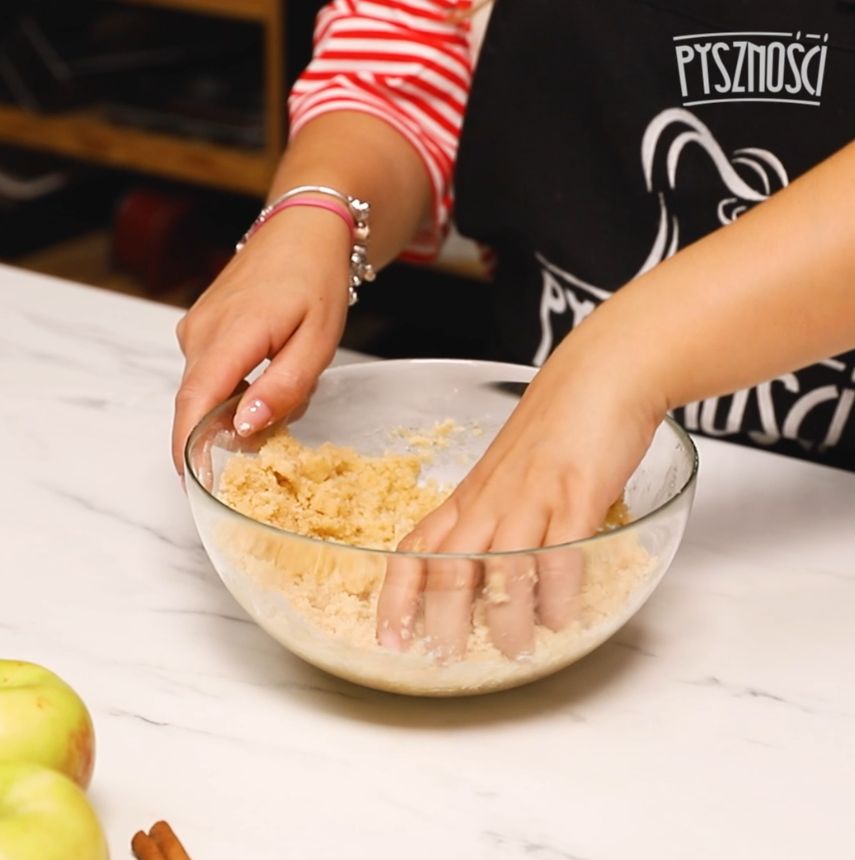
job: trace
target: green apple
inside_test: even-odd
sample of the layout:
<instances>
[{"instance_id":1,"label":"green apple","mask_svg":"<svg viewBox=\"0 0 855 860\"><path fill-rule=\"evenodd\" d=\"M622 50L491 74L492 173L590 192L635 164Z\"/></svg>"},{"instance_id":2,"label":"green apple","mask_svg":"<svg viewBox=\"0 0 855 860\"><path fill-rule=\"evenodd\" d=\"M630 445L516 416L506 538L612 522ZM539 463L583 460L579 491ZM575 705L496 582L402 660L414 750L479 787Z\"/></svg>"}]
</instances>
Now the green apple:
<instances>
[{"instance_id":1,"label":"green apple","mask_svg":"<svg viewBox=\"0 0 855 860\"><path fill-rule=\"evenodd\" d=\"M0 762L16 760L39 763L64 773L84 789L88 786L94 765L94 729L88 710L74 690L52 672L36 664L0 659Z\"/></svg>"},{"instance_id":2,"label":"green apple","mask_svg":"<svg viewBox=\"0 0 855 860\"><path fill-rule=\"evenodd\" d=\"M42 765L21 761L1 761L0 766L0 860L104 860L108 860L106 841L97 818L82 789L63 774Z\"/></svg>"}]
</instances>

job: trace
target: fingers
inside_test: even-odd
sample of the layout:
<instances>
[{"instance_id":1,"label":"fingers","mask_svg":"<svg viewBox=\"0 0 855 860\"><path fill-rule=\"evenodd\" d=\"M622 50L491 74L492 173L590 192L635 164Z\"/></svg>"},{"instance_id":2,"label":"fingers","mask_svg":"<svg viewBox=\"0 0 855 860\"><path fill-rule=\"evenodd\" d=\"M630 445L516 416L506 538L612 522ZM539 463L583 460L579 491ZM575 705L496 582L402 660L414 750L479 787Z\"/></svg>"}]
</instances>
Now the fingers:
<instances>
[{"instance_id":1,"label":"fingers","mask_svg":"<svg viewBox=\"0 0 855 860\"><path fill-rule=\"evenodd\" d=\"M193 342L183 344L187 358L185 373L175 399L175 411L172 440L172 453L174 464L180 475L184 472L183 451L186 440L193 428L209 410L229 397L247 373L266 357L268 346L267 334L257 325L249 321L237 321L198 348Z\"/></svg>"},{"instance_id":2,"label":"fingers","mask_svg":"<svg viewBox=\"0 0 855 860\"><path fill-rule=\"evenodd\" d=\"M259 378L249 386L238 405L234 419L234 426L239 435L248 436L293 413L305 404L319 376L333 358L341 331L323 331L317 326L303 323L295 332Z\"/></svg>"},{"instance_id":3,"label":"fingers","mask_svg":"<svg viewBox=\"0 0 855 860\"><path fill-rule=\"evenodd\" d=\"M476 589L481 578L480 563L464 559L443 559L429 562L424 604L425 638L430 653L442 662L460 659L465 655L466 646L471 627L472 609Z\"/></svg>"},{"instance_id":4,"label":"fingers","mask_svg":"<svg viewBox=\"0 0 855 860\"><path fill-rule=\"evenodd\" d=\"M496 647L507 657L513 659L533 653L535 644L534 634L536 570L536 564L532 556L516 554L502 558L492 559L486 563L484 596L486 603L486 616L491 639Z\"/></svg>"},{"instance_id":5,"label":"fingers","mask_svg":"<svg viewBox=\"0 0 855 860\"><path fill-rule=\"evenodd\" d=\"M536 620L554 630L562 630L577 613L583 573L582 555L578 549L557 550L536 556L518 551L587 536L587 519L581 524L550 509L527 503L506 511L497 525L486 506L470 504L461 510L459 491L419 525L398 547L405 552L441 553L497 553L485 562L461 558L433 558L426 560L403 556L390 556L378 604L377 640L394 651L409 648L423 592L424 638L431 653L442 661L463 658L472 624L472 609L477 589L483 580L486 620L493 643L507 658L516 659L534 652Z\"/></svg>"},{"instance_id":6,"label":"fingers","mask_svg":"<svg viewBox=\"0 0 855 860\"><path fill-rule=\"evenodd\" d=\"M378 602L377 619L377 639L380 645L395 651L402 651L408 649L413 637L413 628L425 577L424 563L420 558L403 556L399 557L389 556L386 575ZM410 545L403 542L399 549L405 552L414 551Z\"/></svg>"},{"instance_id":7,"label":"fingers","mask_svg":"<svg viewBox=\"0 0 855 860\"><path fill-rule=\"evenodd\" d=\"M559 548L539 553L537 559L537 613L540 623L554 631L561 631L575 618L579 616L581 609L581 595L585 571L583 551L579 548ZM544 546L549 547L588 537L595 533L598 520L592 518L589 510L580 505L575 515L553 512L543 540Z\"/></svg>"},{"instance_id":8,"label":"fingers","mask_svg":"<svg viewBox=\"0 0 855 860\"><path fill-rule=\"evenodd\" d=\"M486 619L492 642L508 658L517 659L534 653L536 622L558 632L580 613L585 560L581 548L560 548L534 554L519 553L521 549L554 546L590 536L599 520L581 506L575 516L529 504L507 511L497 526L490 517L460 510L458 499L454 495L399 545L403 552L447 553L497 553L484 562L461 558L432 558L428 560L403 556L390 556L378 606L377 638L381 645L394 650L406 650L411 642L423 592L425 640L431 654L443 661L463 658L472 624L472 609L478 585L483 581Z\"/></svg>"},{"instance_id":9,"label":"fingers","mask_svg":"<svg viewBox=\"0 0 855 860\"><path fill-rule=\"evenodd\" d=\"M534 654L536 623L560 632L579 614L585 569L583 552L579 547L559 548L528 554L522 551L528 548L552 547L591 536L604 515L595 505L583 503L584 492L560 493L550 505L523 493L510 504L505 493L497 494L481 483L474 491L468 480L399 545L402 551L439 554L490 553L485 560L435 557L425 559L391 555L378 605L378 642L394 650L404 650L410 645L423 591L424 640L431 654L443 662L463 658L472 626L472 611L476 592L482 581L486 620L492 642L510 660Z\"/></svg>"},{"instance_id":10,"label":"fingers","mask_svg":"<svg viewBox=\"0 0 855 860\"><path fill-rule=\"evenodd\" d=\"M223 433L229 438L233 433L229 416L221 413L216 420L207 425L206 430L197 441L193 448L187 451L187 459L190 467L201 485L210 492L214 492L214 477L213 454L214 449L223 439ZM237 386L232 396L248 387L248 383L243 379ZM181 480L182 486L186 488L186 483L182 475Z\"/></svg>"},{"instance_id":11,"label":"fingers","mask_svg":"<svg viewBox=\"0 0 855 860\"><path fill-rule=\"evenodd\" d=\"M532 555L515 554L495 557L485 563L485 583L484 594L487 622L493 644L506 656L513 659L533 653L535 644L535 592L537 577L536 561ZM540 546L548 524L547 513L531 505L516 511L511 511L498 526L489 551L499 553Z\"/></svg>"},{"instance_id":12,"label":"fingers","mask_svg":"<svg viewBox=\"0 0 855 860\"><path fill-rule=\"evenodd\" d=\"M378 602L377 619L377 637L380 644L393 650L406 650L413 638L413 629L426 578L425 562L421 559L404 556L389 555L386 574ZM426 552L431 547L436 547L453 526L458 514L454 503L447 501L420 523L417 528L400 542L398 549L404 552Z\"/></svg>"},{"instance_id":13,"label":"fingers","mask_svg":"<svg viewBox=\"0 0 855 860\"><path fill-rule=\"evenodd\" d=\"M424 606L425 636L430 652L443 661L463 658L472 622L472 609L476 589L482 577L482 563L462 558L443 559L435 558L428 562ZM436 549L442 553L483 553L491 543L495 527L493 519L485 511L483 515L460 515L457 522Z\"/></svg>"},{"instance_id":14,"label":"fingers","mask_svg":"<svg viewBox=\"0 0 855 860\"><path fill-rule=\"evenodd\" d=\"M325 318L313 324L296 313L277 317L274 338L269 320L242 316L203 342L203 332L191 336L179 326L179 335L187 358L184 378L176 398L173 431L173 459L179 474L183 474L183 448L190 431L209 410L230 396L248 373L267 357L274 356L264 373L247 389L236 410L233 426L240 436L249 436L299 409L306 401L322 371L332 359L345 319Z\"/></svg>"}]
</instances>

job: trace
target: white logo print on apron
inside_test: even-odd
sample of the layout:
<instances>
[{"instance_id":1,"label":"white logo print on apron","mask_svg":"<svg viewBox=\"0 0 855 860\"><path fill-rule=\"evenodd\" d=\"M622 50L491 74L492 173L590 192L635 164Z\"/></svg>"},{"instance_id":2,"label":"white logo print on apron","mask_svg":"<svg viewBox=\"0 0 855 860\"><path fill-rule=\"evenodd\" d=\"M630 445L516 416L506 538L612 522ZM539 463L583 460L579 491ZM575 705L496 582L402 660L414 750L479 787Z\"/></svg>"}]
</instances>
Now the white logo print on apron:
<instances>
[{"instance_id":1,"label":"white logo print on apron","mask_svg":"<svg viewBox=\"0 0 855 860\"><path fill-rule=\"evenodd\" d=\"M736 150L728 157L708 127L691 112L682 108L670 108L660 112L648 125L641 141L641 161L647 191L657 196L659 211L658 226L647 257L636 272L627 281L644 274L675 253L679 247L679 223L676 214L669 212L666 189L675 189L680 158L687 145L697 145L707 154L719 175L725 194L716 205L717 220L722 226L730 223L754 204L766 199L789 182L787 172L779 159L767 150L749 147ZM536 254L542 272L542 291L540 307L541 341L532 362L539 366L546 360L554 344L551 316L573 313L572 327L576 326L602 301L612 295L613 291L590 283L556 266L541 255ZM736 165L744 165L750 171L751 183L737 172ZM664 158L664 176L655 176L655 168ZM676 136L669 138L665 132L677 131ZM663 151L663 142L669 140Z\"/></svg>"}]
</instances>

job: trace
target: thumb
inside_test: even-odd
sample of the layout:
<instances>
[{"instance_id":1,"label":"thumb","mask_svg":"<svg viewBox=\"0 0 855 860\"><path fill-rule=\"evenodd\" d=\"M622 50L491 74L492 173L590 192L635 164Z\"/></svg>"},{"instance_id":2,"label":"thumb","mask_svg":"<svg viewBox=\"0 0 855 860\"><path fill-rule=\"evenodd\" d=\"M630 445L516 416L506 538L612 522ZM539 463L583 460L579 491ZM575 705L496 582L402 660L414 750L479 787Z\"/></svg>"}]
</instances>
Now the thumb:
<instances>
[{"instance_id":1,"label":"thumb","mask_svg":"<svg viewBox=\"0 0 855 860\"><path fill-rule=\"evenodd\" d=\"M290 415L307 401L320 375L335 355L336 339L304 325L299 328L286 345L272 360L261 376L249 386L238 405L234 418L234 426L239 436L247 437Z\"/></svg>"}]
</instances>

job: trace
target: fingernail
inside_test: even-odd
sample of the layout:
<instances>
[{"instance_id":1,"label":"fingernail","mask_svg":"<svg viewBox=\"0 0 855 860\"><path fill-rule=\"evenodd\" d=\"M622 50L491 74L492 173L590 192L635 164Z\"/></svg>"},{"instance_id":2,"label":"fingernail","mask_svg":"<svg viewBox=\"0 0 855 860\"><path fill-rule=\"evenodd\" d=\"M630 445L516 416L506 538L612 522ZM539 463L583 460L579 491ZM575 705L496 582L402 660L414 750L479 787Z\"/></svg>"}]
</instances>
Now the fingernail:
<instances>
[{"instance_id":1,"label":"fingernail","mask_svg":"<svg viewBox=\"0 0 855 860\"><path fill-rule=\"evenodd\" d=\"M460 660L465 656L466 644L449 640L443 637L431 636L426 636L425 641L426 649L429 656L439 665L446 665Z\"/></svg>"},{"instance_id":2,"label":"fingernail","mask_svg":"<svg viewBox=\"0 0 855 860\"><path fill-rule=\"evenodd\" d=\"M186 486L185 477L183 474L179 474L178 477L179 481L182 491L186 493Z\"/></svg>"},{"instance_id":3,"label":"fingernail","mask_svg":"<svg viewBox=\"0 0 855 860\"><path fill-rule=\"evenodd\" d=\"M240 408L234 418L234 425L237 432L240 436L248 436L268 426L272 419L272 413L269 407L261 400L253 400Z\"/></svg>"},{"instance_id":4,"label":"fingernail","mask_svg":"<svg viewBox=\"0 0 855 860\"><path fill-rule=\"evenodd\" d=\"M390 629L388 629L379 631L378 638L379 644L383 647L393 651L400 651L404 650L403 643L398 635Z\"/></svg>"}]
</instances>

